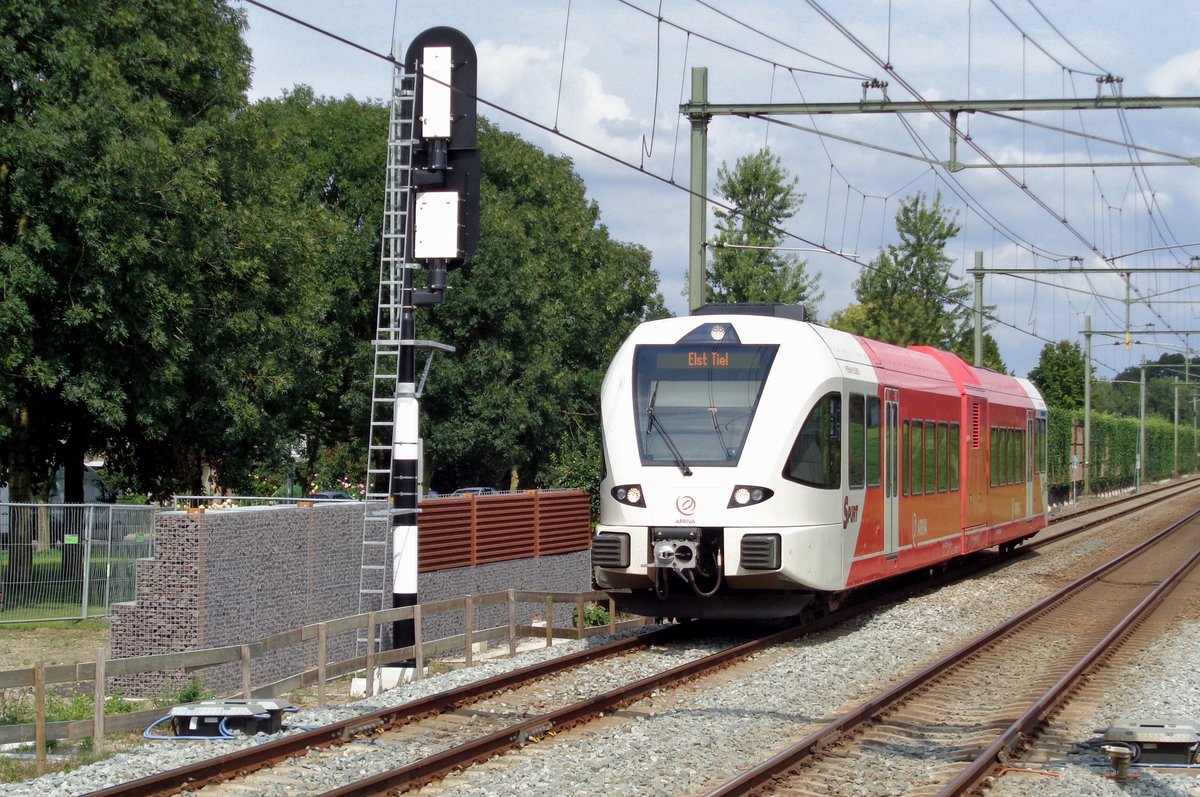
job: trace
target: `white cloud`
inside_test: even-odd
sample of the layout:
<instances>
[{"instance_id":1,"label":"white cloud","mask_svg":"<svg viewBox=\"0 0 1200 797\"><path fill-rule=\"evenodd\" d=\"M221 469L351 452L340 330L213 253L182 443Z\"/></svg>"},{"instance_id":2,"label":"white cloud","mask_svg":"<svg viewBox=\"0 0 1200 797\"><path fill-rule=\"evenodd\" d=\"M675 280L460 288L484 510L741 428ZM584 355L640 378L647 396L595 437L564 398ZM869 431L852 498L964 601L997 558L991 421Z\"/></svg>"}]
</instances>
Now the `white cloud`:
<instances>
[{"instance_id":1,"label":"white cloud","mask_svg":"<svg viewBox=\"0 0 1200 797\"><path fill-rule=\"evenodd\" d=\"M1152 95L1175 96L1193 94L1200 88L1200 49L1170 59L1152 71L1148 79L1149 89Z\"/></svg>"}]
</instances>

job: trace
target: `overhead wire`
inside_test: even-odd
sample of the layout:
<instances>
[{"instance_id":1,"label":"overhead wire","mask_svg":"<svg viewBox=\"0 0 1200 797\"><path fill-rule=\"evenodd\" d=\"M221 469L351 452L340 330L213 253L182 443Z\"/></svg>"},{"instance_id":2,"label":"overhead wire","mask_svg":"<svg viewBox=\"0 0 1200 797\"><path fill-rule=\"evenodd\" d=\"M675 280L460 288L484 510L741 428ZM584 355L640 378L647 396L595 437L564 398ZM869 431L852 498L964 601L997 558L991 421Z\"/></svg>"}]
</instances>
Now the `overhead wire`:
<instances>
[{"instance_id":1,"label":"overhead wire","mask_svg":"<svg viewBox=\"0 0 1200 797\"><path fill-rule=\"evenodd\" d=\"M588 143L504 106L474 94L472 98L482 105L548 134L559 138L585 151L642 174L673 188L703 199L709 204L740 216L739 210L717 199L706 196L704 190L696 191L678 184L671 178L664 177ZM368 55L396 66L403 66L397 58L377 51L275 8L260 0L243 0L243 1ZM832 256L847 260L863 268L875 268L869 263L864 263L809 239L786 230L776 229L777 232ZM768 63L778 63L751 54L675 24L663 18L662 23L683 31L687 34ZM992 315L984 314L988 321L998 326L1007 327L1048 343L1054 341ZM778 64L781 68L812 74L812 70ZM616 1L644 13L648 13L625 0ZM455 93L471 96L457 87L449 86ZM812 0L808 2L824 15L823 10ZM960 302L953 302L963 309L973 309ZM917 135L915 139L920 147L927 148ZM906 90L921 98L910 86L905 85ZM817 72L832 77L848 77L844 75L831 75ZM895 75L889 63L885 67ZM936 170L931 169L935 176L941 179ZM856 43L862 50L862 45L852 38ZM1031 254L1038 255L1031 247Z\"/></svg>"},{"instance_id":2,"label":"overhead wire","mask_svg":"<svg viewBox=\"0 0 1200 797\"><path fill-rule=\"evenodd\" d=\"M743 19L717 8L705 0L692 0L695 2L735 24L787 49L833 68L839 69L848 74L842 75L830 75L826 73L797 69L812 74L836 77L847 77L858 80L871 78L869 76L839 65L801 49L766 32L750 25ZM628 0L617 0L632 8L637 8Z\"/></svg>"},{"instance_id":3,"label":"overhead wire","mask_svg":"<svg viewBox=\"0 0 1200 797\"><path fill-rule=\"evenodd\" d=\"M566 55L569 36L570 21L572 4L572 0L567 0L567 8L565 17L561 53L560 67L555 108L555 114L553 128L557 130L561 105L563 81L565 72Z\"/></svg>"},{"instance_id":4,"label":"overhead wire","mask_svg":"<svg viewBox=\"0 0 1200 797\"><path fill-rule=\"evenodd\" d=\"M805 0L809 5L837 31L871 60L888 73L919 102L926 104L931 115L950 128L950 123L942 114L933 109L921 94L896 71L892 65L879 57L875 52L829 12L816 0ZM1047 213L1057 218L1066 230L1089 250L1102 259L1104 255L1096 244L1085 236L1078 228L1067 219L1060 216L1036 193L1031 190L1024 180L1019 179L1008 169L1002 166L973 139L964 137L963 141L1026 196ZM919 146L924 147L923 143L912 128L903 119L901 120ZM1153 307L1149 309L1170 328ZM958 182L952 173L948 177ZM1002 14L1008 17L1000 8Z\"/></svg>"},{"instance_id":5,"label":"overhead wire","mask_svg":"<svg viewBox=\"0 0 1200 797\"><path fill-rule=\"evenodd\" d=\"M797 52L834 68L842 69L847 74L839 74L783 64L711 37L672 21L661 15L657 15L638 6L629 0L615 0L619 3L637 12L657 20L661 23L721 48L766 64L774 64L786 69L799 71L803 73L833 78L859 80L868 79L870 76L844 68L813 55L791 48Z\"/></svg>"},{"instance_id":6,"label":"overhead wire","mask_svg":"<svg viewBox=\"0 0 1200 797\"><path fill-rule=\"evenodd\" d=\"M1149 176L1144 172L1145 166L1141 161L1139 152L1129 149L1133 144L1133 136L1125 110L1118 107L1117 116L1124 140L1121 144L1129 151L1133 169L1143 201L1147 206L1148 217L1163 242L1168 240L1166 234L1159 228L1160 220L1154 213L1154 209L1157 205L1157 194L1150 186ZM1066 36L1032 0L1026 0L1044 22L1080 56L1100 72L1090 74L1096 77L1098 88L1107 85L1115 96L1119 94L1120 79L1113 79L1111 71L1106 70L1089 57ZM1011 25L1026 39L1033 42L1044 54L1066 71L1083 71L1072 70L1055 57L1044 47L1030 36L995 0L991 0L992 4ZM1159 311L1145 299L1137 286L1130 283L1131 288L1158 319L1171 328ZM1161 221L1173 240L1178 241L1164 216ZM1146 183L1143 189L1142 180Z\"/></svg>"},{"instance_id":7,"label":"overhead wire","mask_svg":"<svg viewBox=\"0 0 1200 797\"><path fill-rule=\"evenodd\" d=\"M657 126L657 116L660 82L662 69L661 60L661 44L662 28L660 23L656 28L656 45L655 68L654 99L652 113L650 142L647 146L645 133L642 134L642 165L644 166L646 158L653 157L653 148ZM659 1L659 9L661 15L662 0Z\"/></svg>"}]
</instances>

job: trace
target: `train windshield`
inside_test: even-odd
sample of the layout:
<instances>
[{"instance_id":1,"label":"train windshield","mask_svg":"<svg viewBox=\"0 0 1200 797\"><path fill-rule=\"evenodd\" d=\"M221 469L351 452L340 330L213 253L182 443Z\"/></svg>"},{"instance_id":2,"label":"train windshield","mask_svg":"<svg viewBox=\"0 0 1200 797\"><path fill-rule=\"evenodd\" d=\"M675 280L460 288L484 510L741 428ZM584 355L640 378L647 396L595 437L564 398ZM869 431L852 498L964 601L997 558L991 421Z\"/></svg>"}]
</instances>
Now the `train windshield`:
<instances>
[{"instance_id":1,"label":"train windshield","mask_svg":"<svg viewBox=\"0 0 1200 797\"><path fill-rule=\"evenodd\" d=\"M639 346L634 355L635 389L634 401L637 411L639 448L643 464L677 466L688 476L692 466L731 466L737 464L778 345L718 345L699 343L694 345Z\"/></svg>"}]
</instances>

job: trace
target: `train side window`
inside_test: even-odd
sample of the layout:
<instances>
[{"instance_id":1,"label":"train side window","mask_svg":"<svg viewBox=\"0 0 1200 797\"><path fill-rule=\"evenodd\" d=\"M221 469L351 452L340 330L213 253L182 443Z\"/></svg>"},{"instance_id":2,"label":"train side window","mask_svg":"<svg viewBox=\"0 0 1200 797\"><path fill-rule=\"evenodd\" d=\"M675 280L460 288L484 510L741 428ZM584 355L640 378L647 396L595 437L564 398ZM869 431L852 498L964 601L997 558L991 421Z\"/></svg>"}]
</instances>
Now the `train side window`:
<instances>
[{"instance_id":1,"label":"train side window","mask_svg":"<svg viewBox=\"0 0 1200 797\"><path fill-rule=\"evenodd\" d=\"M989 451L990 469L990 486L994 487L998 486L999 472L999 430L995 427L991 427L989 431L990 453Z\"/></svg>"},{"instance_id":2,"label":"train side window","mask_svg":"<svg viewBox=\"0 0 1200 797\"><path fill-rule=\"evenodd\" d=\"M881 480L881 402L878 396L868 396L866 407L866 475L867 486L872 487L880 486Z\"/></svg>"},{"instance_id":3,"label":"train side window","mask_svg":"<svg viewBox=\"0 0 1200 797\"><path fill-rule=\"evenodd\" d=\"M841 485L841 454L842 450L841 409L842 400L839 393L829 393L819 399L805 420L788 457L784 477L803 484L824 489L839 489Z\"/></svg>"},{"instance_id":4,"label":"train side window","mask_svg":"<svg viewBox=\"0 0 1200 797\"><path fill-rule=\"evenodd\" d=\"M937 457L936 434L936 423L932 421L925 421L924 428L924 492L929 493L936 493L937 480Z\"/></svg>"},{"instance_id":5,"label":"train side window","mask_svg":"<svg viewBox=\"0 0 1200 797\"><path fill-rule=\"evenodd\" d=\"M865 453L866 449L865 428L865 398L863 394L851 393L848 397L848 423L849 427L848 442L848 472L849 488L854 489L863 487L865 478Z\"/></svg>"},{"instance_id":6,"label":"train side window","mask_svg":"<svg viewBox=\"0 0 1200 797\"><path fill-rule=\"evenodd\" d=\"M903 428L901 458L905 465L904 473L902 474L901 485L903 495L910 495L910 489L909 480L912 472L910 455L911 441L911 429L909 420L904 420L902 424Z\"/></svg>"},{"instance_id":7,"label":"train side window","mask_svg":"<svg viewBox=\"0 0 1200 797\"><path fill-rule=\"evenodd\" d=\"M911 434L909 450L908 470L911 495L920 495L922 491L922 481L923 467L922 462L923 444L922 435L923 423L918 420L913 420L911 424Z\"/></svg>"},{"instance_id":8,"label":"train side window","mask_svg":"<svg viewBox=\"0 0 1200 797\"><path fill-rule=\"evenodd\" d=\"M958 491L960 486L959 477L960 453L960 428L958 423L950 423L948 431L948 439L949 459L948 463L949 481L949 491Z\"/></svg>"},{"instance_id":9,"label":"train side window","mask_svg":"<svg viewBox=\"0 0 1200 797\"><path fill-rule=\"evenodd\" d=\"M1033 432L1031 428L1032 424L1026 424L1026 429L1022 430L1018 433L1018 437L1021 447L1021 481L1033 481L1033 463L1030 459L1030 454L1032 450L1032 442L1030 438Z\"/></svg>"},{"instance_id":10,"label":"train side window","mask_svg":"<svg viewBox=\"0 0 1200 797\"><path fill-rule=\"evenodd\" d=\"M1007 427L1003 430L1004 434L1004 461L1003 465L1004 485L1010 485L1015 482L1014 473L1014 460L1013 453L1014 447L1013 430Z\"/></svg>"},{"instance_id":11,"label":"train side window","mask_svg":"<svg viewBox=\"0 0 1200 797\"><path fill-rule=\"evenodd\" d=\"M938 421L936 430L937 434L937 492L946 492L948 488L950 455L948 444L948 423Z\"/></svg>"},{"instance_id":12,"label":"train side window","mask_svg":"<svg viewBox=\"0 0 1200 797\"><path fill-rule=\"evenodd\" d=\"M1008 456L1008 441L1009 439L1006 428L1002 427L998 429L998 454L999 470L997 478L997 482L998 486L1004 486L1008 484L1008 474L1007 470Z\"/></svg>"},{"instance_id":13,"label":"train side window","mask_svg":"<svg viewBox=\"0 0 1200 797\"><path fill-rule=\"evenodd\" d=\"M1008 484L1015 484L1020 482L1020 461L1019 457L1020 441L1020 435L1018 430L1014 428L1008 428L1009 443L1008 452L1009 456L1008 465Z\"/></svg>"}]
</instances>

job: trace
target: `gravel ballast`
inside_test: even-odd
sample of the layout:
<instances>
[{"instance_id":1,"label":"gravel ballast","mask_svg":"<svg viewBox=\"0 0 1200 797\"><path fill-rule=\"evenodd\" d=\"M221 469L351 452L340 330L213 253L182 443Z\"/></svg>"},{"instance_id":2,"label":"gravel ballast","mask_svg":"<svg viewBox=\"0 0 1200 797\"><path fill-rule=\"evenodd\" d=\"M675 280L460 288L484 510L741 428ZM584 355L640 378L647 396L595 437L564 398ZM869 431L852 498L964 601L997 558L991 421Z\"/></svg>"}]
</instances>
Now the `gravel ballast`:
<instances>
[{"instance_id":1,"label":"gravel ballast","mask_svg":"<svg viewBox=\"0 0 1200 797\"><path fill-rule=\"evenodd\" d=\"M1123 530L1074 542L1016 560L995 573L953 585L790 644L787 655L772 654L753 678L727 681L679 699L671 709L615 731L565 735L524 757L521 766L485 772L476 768L445 780L428 792L459 797L615 797L619 795L681 795L702 793L767 756L798 726L828 718L1013 613L1062 586L1072 562L1101 555L1138 533L1131 522ZM1179 622L1172 637L1156 649L1157 672L1128 678L1128 686L1097 707L1093 727L1104 727L1119 719L1173 718L1200 721L1200 689L1194 679L1194 663L1200 660L1200 628L1196 622ZM5 785L3 793L12 797L73 797L256 743L254 739L213 742L155 742L69 773L51 774L26 783ZM1112 773L1102 752L1081 748L1046 775L1018 773L1003 776L993 787L991 794L1086 797L1105 795L1200 796L1200 782L1191 776L1138 769L1139 779L1121 786L1104 776ZM347 706L289 714L289 727L311 727L417 698L579 649L596 641L573 641L429 678ZM902 782L918 785L923 762L898 753L892 761L876 765L903 774ZM863 784L846 784L844 794L869 796L900 792L879 792L865 772ZM677 658L703 654L703 644ZM1137 525L1154 526L1157 518L1147 517ZM321 774L314 771L311 786L317 787Z\"/></svg>"}]
</instances>

